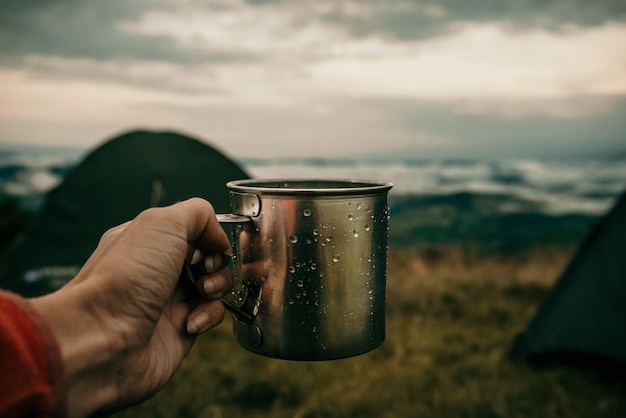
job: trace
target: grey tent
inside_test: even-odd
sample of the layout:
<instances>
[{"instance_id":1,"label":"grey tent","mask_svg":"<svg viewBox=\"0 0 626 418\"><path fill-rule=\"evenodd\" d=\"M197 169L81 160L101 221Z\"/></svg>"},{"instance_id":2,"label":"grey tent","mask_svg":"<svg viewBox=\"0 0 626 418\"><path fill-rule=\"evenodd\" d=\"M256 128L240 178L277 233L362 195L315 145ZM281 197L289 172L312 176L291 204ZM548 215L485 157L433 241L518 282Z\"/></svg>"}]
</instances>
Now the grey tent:
<instances>
[{"instance_id":1,"label":"grey tent","mask_svg":"<svg viewBox=\"0 0 626 418\"><path fill-rule=\"evenodd\" d=\"M626 242L626 194L624 194L604 218L600 221L583 242L555 286L548 295L523 333L519 334L512 345L511 354L513 358L527 358L536 363L560 362L598 369L607 367L621 369L626 365Z\"/></svg>"},{"instance_id":2,"label":"grey tent","mask_svg":"<svg viewBox=\"0 0 626 418\"><path fill-rule=\"evenodd\" d=\"M211 146L192 138L174 133L135 131L112 139L93 151L69 173L60 185L46 196L46 202L29 227L9 251L0 279L0 287L28 296L41 295L56 289L73 277L95 248L102 234L108 229L133 218L145 208L167 205L195 196L209 200L219 212L230 212L229 193L225 185L227 181L249 177L241 167Z\"/></svg>"}]
</instances>

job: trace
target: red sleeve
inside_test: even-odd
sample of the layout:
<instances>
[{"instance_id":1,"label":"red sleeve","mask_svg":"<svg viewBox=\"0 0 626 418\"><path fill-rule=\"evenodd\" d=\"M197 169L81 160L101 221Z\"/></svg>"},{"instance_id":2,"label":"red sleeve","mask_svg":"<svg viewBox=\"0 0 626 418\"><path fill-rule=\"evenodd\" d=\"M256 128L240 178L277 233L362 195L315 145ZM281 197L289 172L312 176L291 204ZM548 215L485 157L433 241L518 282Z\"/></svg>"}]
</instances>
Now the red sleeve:
<instances>
[{"instance_id":1,"label":"red sleeve","mask_svg":"<svg viewBox=\"0 0 626 418\"><path fill-rule=\"evenodd\" d=\"M32 417L37 418L66 417L65 405L66 393L63 365L58 345L47 324L25 299L11 293L0 291L0 417Z\"/></svg>"}]
</instances>

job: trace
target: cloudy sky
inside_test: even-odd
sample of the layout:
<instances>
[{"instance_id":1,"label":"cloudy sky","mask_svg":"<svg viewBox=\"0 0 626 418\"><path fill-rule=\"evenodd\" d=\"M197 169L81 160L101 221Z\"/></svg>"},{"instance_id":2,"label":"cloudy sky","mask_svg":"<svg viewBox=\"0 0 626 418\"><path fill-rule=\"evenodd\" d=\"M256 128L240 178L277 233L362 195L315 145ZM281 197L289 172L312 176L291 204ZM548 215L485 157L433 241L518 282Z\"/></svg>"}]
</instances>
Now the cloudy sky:
<instances>
[{"instance_id":1,"label":"cloudy sky","mask_svg":"<svg viewBox=\"0 0 626 418\"><path fill-rule=\"evenodd\" d=\"M610 155L626 149L626 3L622 0L414 0L277 1L247 0L0 0L0 143L24 143L92 146L132 128L169 129L205 139L234 156L345 156L371 154L395 157L509 157Z\"/></svg>"}]
</instances>

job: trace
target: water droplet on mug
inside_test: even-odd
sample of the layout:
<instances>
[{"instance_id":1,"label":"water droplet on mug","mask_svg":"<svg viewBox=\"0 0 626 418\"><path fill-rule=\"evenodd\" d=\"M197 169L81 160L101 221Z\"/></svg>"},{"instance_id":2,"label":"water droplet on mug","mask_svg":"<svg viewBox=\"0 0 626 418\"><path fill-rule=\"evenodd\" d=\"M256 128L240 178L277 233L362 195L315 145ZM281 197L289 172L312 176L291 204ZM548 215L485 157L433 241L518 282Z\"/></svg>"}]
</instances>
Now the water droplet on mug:
<instances>
[{"instance_id":1,"label":"water droplet on mug","mask_svg":"<svg viewBox=\"0 0 626 418\"><path fill-rule=\"evenodd\" d=\"M363 204L361 203L357 203L356 209L359 210L361 210L363 206Z\"/></svg>"},{"instance_id":2,"label":"water droplet on mug","mask_svg":"<svg viewBox=\"0 0 626 418\"><path fill-rule=\"evenodd\" d=\"M312 231L314 236L318 236L320 232L319 231L318 229L313 229L313 231Z\"/></svg>"},{"instance_id":3,"label":"water droplet on mug","mask_svg":"<svg viewBox=\"0 0 626 418\"><path fill-rule=\"evenodd\" d=\"M365 231L369 231L371 230L371 226L368 224L367 223L364 227Z\"/></svg>"},{"instance_id":4,"label":"water droplet on mug","mask_svg":"<svg viewBox=\"0 0 626 418\"><path fill-rule=\"evenodd\" d=\"M288 268L290 273L295 273L296 270L294 266L289 266L289 268Z\"/></svg>"},{"instance_id":5,"label":"water droplet on mug","mask_svg":"<svg viewBox=\"0 0 626 418\"><path fill-rule=\"evenodd\" d=\"M236 301L238 302L242 302L244 299L243 293L241 290L237 290L233 292L233 295Z\"/></svg>"},{"instance_id":6,"label":"water droplet on mug","mask_svg":"<svg viewBox=\"0 0 626 418\"><path fill-rule=\"evenodd\" d=\"M316 263L311 263L310 268L312 270L316 270L317 266Z\"/></svg>"},{"instance_id":7,"label":"water droplet on mug","mask_svg":"<svg viewBox=\"0 0 626 418\"><path fill-rule=\"evenodd\" d=\"M303 287L304 284L302 280L298 280L297 282L297 286L299 287Z\"/></svg>"},{"instance_id":8,"label":"water droplet on mug","mask_svg":"<svg viewBox=\"0 0 626 418\"><path fill-rule=\"evenodd\" d=\"M353 229L353 235L355 238L359 236L359 231L355 229L354 231Z\"/></svg>"},{"instance_id":9,"label":"water droplet on mug","mask_svg":"<svg viewBox=\"0 0 626 418\"><path fill-rule=\"evenodd\" d=\"M304 209L303 214L306 218L307 217L311 216L311 210L307 208L308 209Z\"/></svg>"},{"instance_id":10,"label":"water droplet on mug","mask_svg":"<svg viewBox=\"0 0 626 418\"><path fill-rule=\"evenodd\" d=\"M354 218L353 214L352 213L348 215L348 220L352 221Z\"/></svg>"},{"instance_id":11,"label":"water droplet on mug","mask_svg":"<svg viewBox=\"0 0 626 418\"><path fill-rule=\"evenodd\" d=\"M289 237L290 242L295 243L297 243L298 239L297 236L292 235L292 236Z\"/></svg>"},{"instance_id":12,"label":"water droplet on mug","mask_svg":"<svg viewBox=\"0 0 626 418\"><path fill-rule=\"evenodd\" d=\"M333 262L338 262L340 260L340 256L336 254L332 257Z\"/></svg>"},{"instance_id":13,"label":"water droplet on mug","mask_svg":"<svg viewBox=\"0 0 626 418\"><path fill-rule=\"evenodd\" d=\"M295 303L293 299L291 299L287 302L291 305L293 305Z\"/></svg>"}]
</instances>

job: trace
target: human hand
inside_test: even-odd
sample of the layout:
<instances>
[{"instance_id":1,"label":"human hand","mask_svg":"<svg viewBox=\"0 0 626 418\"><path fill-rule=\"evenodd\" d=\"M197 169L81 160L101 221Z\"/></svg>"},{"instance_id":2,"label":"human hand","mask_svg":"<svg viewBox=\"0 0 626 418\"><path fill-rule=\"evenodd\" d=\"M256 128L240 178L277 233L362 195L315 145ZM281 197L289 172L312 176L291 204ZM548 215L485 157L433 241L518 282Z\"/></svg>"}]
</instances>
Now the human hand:
<instances>
[{"instance_id":1,"label":"human hand","mask_svg":"<svg viewBox=\"0 0 626 418\"><path fill-rule=\"evenodd\" d=\"M216 219L212 206L202 199L191 199L169 207L148 209L133 220L110 230L104 234L97 248L74 280L55 293L33 300L33 305L48 322L59 343L68 381L68 407L70 416L87 416L97 412L111 412L136 403L150 396L163 386L179 367L195 340L195 336L219 324L224 317L224 307L220 299L232 286L232 274L224 267L227 260L221 255L230 249L230 242ZM190 292L179 280L185 261L196 261L202 253L206 254L208 273L197 278L197 292Z\"/></svg>"}]
</instances>

